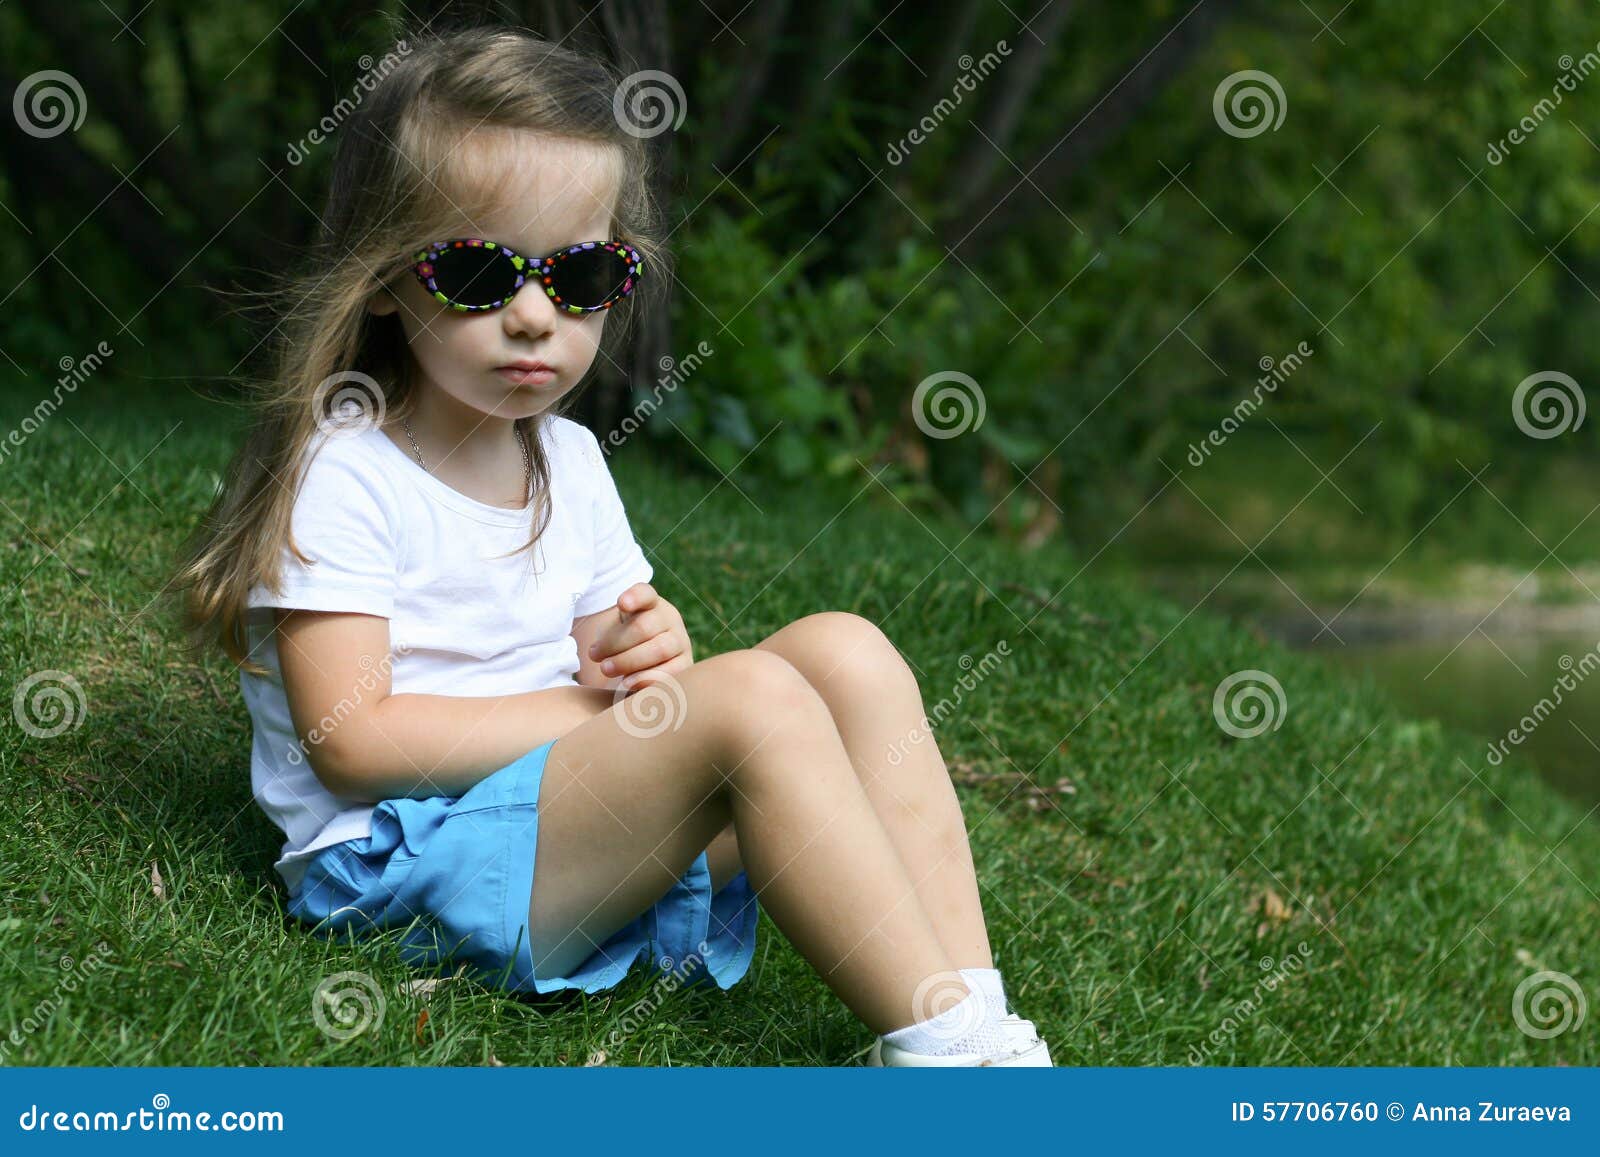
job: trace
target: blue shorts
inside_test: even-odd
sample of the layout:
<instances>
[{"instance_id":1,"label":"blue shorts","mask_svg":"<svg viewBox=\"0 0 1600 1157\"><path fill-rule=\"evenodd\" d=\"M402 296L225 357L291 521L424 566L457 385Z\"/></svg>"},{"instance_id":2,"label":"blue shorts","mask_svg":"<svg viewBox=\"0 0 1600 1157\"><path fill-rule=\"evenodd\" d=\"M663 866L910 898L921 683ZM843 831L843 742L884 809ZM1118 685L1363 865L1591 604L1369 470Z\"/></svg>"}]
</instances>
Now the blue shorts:
<instances>
[{"instance_id":1,"label":"blue shorts","mask_svg":"<svg viewBox=\"0 0 1600 1157\"><path fill-rule=\"evenodd\" d=\"M567 977L534 977L528 930L538 825L538 795L552 740L480 781L460 797L402 798L381 801L372 812L372 835L329 846L313 856L287 907L291 915L322 933L401 929L401 957L414 966L431 966L444 961L464 962L481 981L504 990L543 993L575 987L591 993L614 987L644 954L655 976L674 975L682 986L705 984L708 978L726 990L746 974L754 950L758 905L746 873L742 871L713 895L704 850L661 900L612 935Z\"/></svg>"}]
</instances>

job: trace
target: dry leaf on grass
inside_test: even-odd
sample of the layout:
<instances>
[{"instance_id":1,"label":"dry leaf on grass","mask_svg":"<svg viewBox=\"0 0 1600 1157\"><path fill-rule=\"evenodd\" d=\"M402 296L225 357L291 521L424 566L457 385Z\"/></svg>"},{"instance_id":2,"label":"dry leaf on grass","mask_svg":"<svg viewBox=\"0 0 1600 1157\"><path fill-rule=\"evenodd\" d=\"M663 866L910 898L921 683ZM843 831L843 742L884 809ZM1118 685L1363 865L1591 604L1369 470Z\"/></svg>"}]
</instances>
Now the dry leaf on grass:
<instances>
[{"instance_id":1,"label":"dry leaf on grass","mask_svg":"<svg viewBox=\"0 0 1600 1157\"><path fill-rule=\"evenodd\" d=\"M1037 784L1021 772L984 772L971 762L956 760L948 764L949 773L953 781L962 784L977 786L988 784L1004 785L1011 792L1021 788L1021 796L1032 810L1040 810L1050 805L1050 797L1058 795L1076 795L1076 784L1068 777L1060 777L1051 785Z\"/></svg>"},{"instance_id":2,"label":"dry leaf on grass","mask_svg":"<svg viewBox=\"0 0 1600 1157\"><path fill-rule=\"evenodd\" d=\"M1263 938L1276 925L1286 923L1293 918L1294 912L1271 887L1266 887L1251 905L1251 910L1260 912L1262 919L1257 928L1257 939Z\"/></svg>"}]
</instances>

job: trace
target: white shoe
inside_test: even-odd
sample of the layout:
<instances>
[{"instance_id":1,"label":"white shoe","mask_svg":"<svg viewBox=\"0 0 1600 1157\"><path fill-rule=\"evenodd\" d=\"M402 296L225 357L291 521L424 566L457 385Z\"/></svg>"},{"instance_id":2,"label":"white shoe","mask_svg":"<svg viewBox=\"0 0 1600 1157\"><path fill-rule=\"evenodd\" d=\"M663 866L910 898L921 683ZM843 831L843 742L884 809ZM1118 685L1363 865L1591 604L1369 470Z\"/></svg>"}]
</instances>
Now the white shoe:
<instances>
[{"instance_id":1,"label":"white shoe","mask_svg":"<svg viewBox=\"0 0 1600 1157\"><path fill-rule=\"evenodd\" d=\"M865 1065L871 1067L1053 1067L1044 1041L1030 1035L1030 1040L1025 1043L1015 1043L1005 1051L987 1056L976 1054L952 1054L936 1056L914 1053L884 1041L881 1036L875 1040L868 1053Z\"/></svg>"},{"instance_id":2,"label":"white shoe","mask_svg":"<svg viewBox=\"0 0 1600 1157\"><path fill-rule=\"evenodd\" d=\"M1007 1013L999 1019L999 1026L1014 1049L1021 1050L1028 1048L1037 1043L1043 1048L1046 1066L1053 1067L1053 1063L1050 1059L1048 1047L1039 1036L1034 1023L1021 1017L1014 1013Z\"/></svg>"}]
</instances>

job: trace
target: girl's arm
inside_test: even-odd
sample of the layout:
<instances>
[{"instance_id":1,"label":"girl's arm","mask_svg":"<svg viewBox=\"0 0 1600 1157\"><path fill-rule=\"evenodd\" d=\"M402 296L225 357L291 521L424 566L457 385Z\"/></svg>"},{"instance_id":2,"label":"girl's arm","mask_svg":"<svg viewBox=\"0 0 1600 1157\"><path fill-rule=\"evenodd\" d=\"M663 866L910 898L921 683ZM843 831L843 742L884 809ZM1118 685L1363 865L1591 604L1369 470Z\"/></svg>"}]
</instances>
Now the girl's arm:
<instances>
[{"instance_id":1,"label":"girl's arm","mask_svg":"<svg viewBox=\"0 0 1600 1157\"><path fill-rule=\"evenodd\" d=\"M563 687L497 697L467 697L391 693L389 622L383 617L353 613L278 610L278 654L291 717L318 780L333 794L364 803L399 797L459 796L473 785L537 747L564 734L613 705L613 692L589 687Z\"/></svg>"}]
</instances>

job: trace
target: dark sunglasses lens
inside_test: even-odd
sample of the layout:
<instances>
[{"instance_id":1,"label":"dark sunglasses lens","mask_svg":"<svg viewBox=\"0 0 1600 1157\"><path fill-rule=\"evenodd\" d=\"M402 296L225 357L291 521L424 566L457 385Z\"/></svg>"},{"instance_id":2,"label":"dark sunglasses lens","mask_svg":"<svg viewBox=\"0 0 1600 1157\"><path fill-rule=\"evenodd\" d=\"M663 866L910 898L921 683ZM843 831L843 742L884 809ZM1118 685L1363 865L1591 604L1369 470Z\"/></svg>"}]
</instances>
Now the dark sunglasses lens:
<instances>
[{"instance_id":1,"label":"dark sunglasses lens","mask_svg":"<svg viewBox=\"0 0 1600 1157\"><path fill-rule=\"evenodd\" d=\"M595 309L621 294L630 281L629 261L621 253L597 246L591 249L581 249L556 259L554 266L545 271L563 304L586 309Z\"/></svg>"},{"instance_id":2,"label":"dark sunglasses lens","mask_svg":"<svg viewBox=\"0 0 1600 1157\"><path fill-rule=\"evenodd\" d=\"M451 302L469 306L486 307L509 297L515 290L517 274L510 257L498 248L464 246L460 248L449 248L438 254L432 261L434 281L437 287Z\"/></svg>"}]
</instances>

